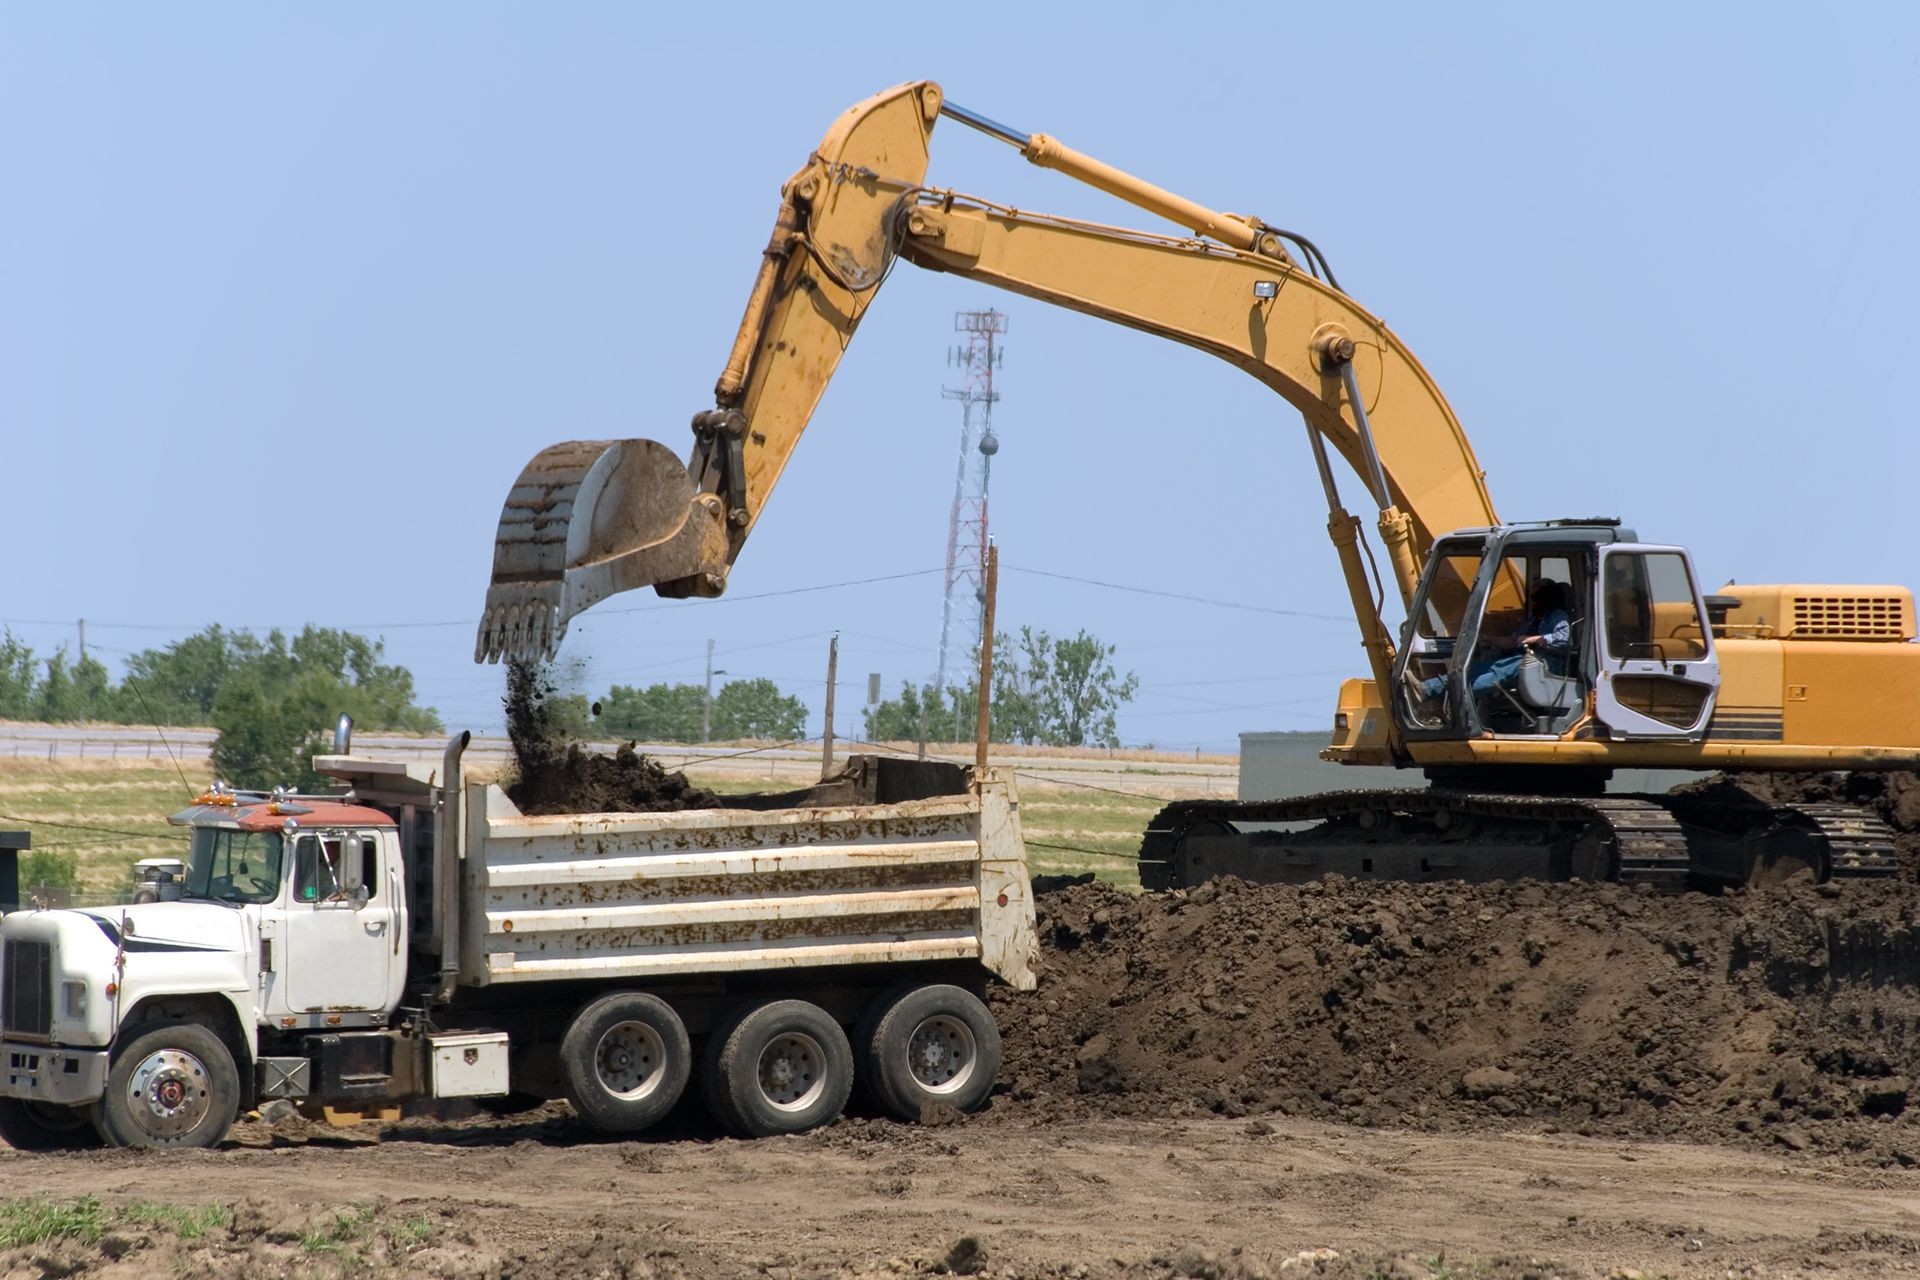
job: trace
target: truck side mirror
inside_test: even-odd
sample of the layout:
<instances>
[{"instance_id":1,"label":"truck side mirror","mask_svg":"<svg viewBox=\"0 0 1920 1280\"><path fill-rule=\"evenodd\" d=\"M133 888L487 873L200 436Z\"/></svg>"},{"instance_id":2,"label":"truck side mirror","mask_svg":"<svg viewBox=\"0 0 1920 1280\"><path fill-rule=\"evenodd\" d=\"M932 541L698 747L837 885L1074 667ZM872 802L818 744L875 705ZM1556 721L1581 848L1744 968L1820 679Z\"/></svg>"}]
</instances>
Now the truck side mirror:
<instances>
[{"instance_id":1,"label":"truck side mirror","mask_svg":"<svg viewBox=\"0 0 1920 1280\"><path fill-rule=\"evenodd\" d=\"M354 835L343 835L339 840L337 846L339 850L338 864L332 868L335 885L340 893L350 898L358 897L363 887L363 843L361 837Z\"/></svg>"}]
</instances>

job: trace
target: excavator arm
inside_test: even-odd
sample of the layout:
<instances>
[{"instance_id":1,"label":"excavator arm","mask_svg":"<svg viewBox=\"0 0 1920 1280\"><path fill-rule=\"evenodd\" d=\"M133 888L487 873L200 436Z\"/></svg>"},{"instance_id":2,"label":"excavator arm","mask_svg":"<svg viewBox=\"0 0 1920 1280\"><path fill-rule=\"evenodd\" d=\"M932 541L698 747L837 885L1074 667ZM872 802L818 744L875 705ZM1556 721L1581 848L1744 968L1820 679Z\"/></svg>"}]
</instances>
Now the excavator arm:
<instances>
[{"instance_id":1,"label":"excavator arm","mask_svg":"<svg viewBox=\"0 0 1920 1280\"><path fill-rule=\"evenodd\" d=\"M1208 351L1258 378L1303 415L1329 503L1330 524L1376 678L1384 688L1393 651L1361 556L1359 520L1341 509L1325 451L1328 444L1356 470L1378 509L1378 524L1402 601L1409 599L1433 538L1452 529L1498 523L1483 478L1459 424L1433 380L1384 324L1288 253L1285 234L1256 220L1208 210L1039 135L1020 134L945 102L938 85L920 81L891 89L849 109L783 190L781 207L711 410L695 416L693 453L684 467L667 447L645 440L570 442L545 449L522 471L503 512L476 660L550 657L572 616L610 594L651 584L666 596L717 595L872 298L897 259L974 279ZM1166 236L1025 212L924 185L932 127L943 113L1019 147L1029 159L1121 197L1194 233Z\"/></svg>"}]
</instances>

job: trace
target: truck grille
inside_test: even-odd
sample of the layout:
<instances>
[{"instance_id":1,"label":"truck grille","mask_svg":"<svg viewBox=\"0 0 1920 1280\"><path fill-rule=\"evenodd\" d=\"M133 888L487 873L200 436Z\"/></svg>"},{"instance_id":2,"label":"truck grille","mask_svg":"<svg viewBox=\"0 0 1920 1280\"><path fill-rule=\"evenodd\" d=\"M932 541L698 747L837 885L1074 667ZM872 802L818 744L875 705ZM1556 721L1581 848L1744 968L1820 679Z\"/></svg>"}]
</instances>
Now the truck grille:
<instances>
[{"instance_id":1,"label":"truck grille","mask_svg":"<svg viewBox=\"0 0 1920 1280\"><path fill-rule=\"evenodd\" d=\"M52 979L49 943L44 941L12 939L6 941L0 971L0 1025L8 1036L45 1037L50 1033L52 1013Z\"/></svg>"}]
</instances>

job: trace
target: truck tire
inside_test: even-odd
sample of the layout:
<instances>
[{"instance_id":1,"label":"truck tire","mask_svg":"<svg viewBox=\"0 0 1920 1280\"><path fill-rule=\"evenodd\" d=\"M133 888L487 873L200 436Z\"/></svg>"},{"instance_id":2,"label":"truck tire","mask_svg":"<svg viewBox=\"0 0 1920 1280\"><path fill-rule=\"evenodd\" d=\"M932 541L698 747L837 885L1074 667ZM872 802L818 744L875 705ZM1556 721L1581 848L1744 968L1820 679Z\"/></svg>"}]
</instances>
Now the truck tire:
<instances>
[{"instance_id":1,"label":"truck tire","mask_svg":"<svg viewBox=\"0 0 1920 1280\"><path fill-rule=\"evenodd\" d=\"M1002 1058L1001 1038L991 1013L977 997L957 986L933 983L899 992L873 1023L861 1065L869 1092L887 1112L902 1120L918 1122L929 1105L944 1105L968 1113L984 1105L996 1081Z\"/></svg>"},{"instance_id":2,"label":"truck tire","mask_svg":"<svg viewBox=\"0 0 1920 1280\"><path fill-rule=\"evenodd\" d=\"M830 1122L840 1114L850 1094L854 1073L852 1052L842 1027L820 1008L803 1000L770 1000L742 1010L715 1031L709 1043L702 1084L710 1112L722 1126L741 1138L797 1133Z\"/></svg>"},{"instance_id":3,"label":"truck tire","mask_svg":"<svg viewBox=\"0 0 1920 1280\"><path fill-rule=\"evenodd\" d=\"M115 1147L213 1147L225 1137L236 1118L239 1102L239 1075L229 1050L220 1038L201 1024L179 1021L154 1022L115 1053L105 1091L93 1114L100 1135Z\"/></svg>"},{"instance_id":4,"label":"truck tire","mask_svg":"<svg viewBox=\"0 0 1920 1280\"><path fill-rule=\"evenodd\" d=\"M12 1098L0 1098L0 1138L15 1150L33 1152L85 1149L102 1145L86 1107L71 1107Z\"/></svg>"},{"instance_id":5,"label":"truck tire","mask_svg":"<svg viewBox=\"0 0 1920 1280\"><path fill-rule=\"evenodd\" d=\"M692 1056L689 1037L679 1016L663 1000L645 993L619 992L600 997L581 1009L564 1035L560 1050L560 1067L566 1095L577 1113L598 1129L612 1133L632 1133L646 1129L666 1116L681 1096L690 1077Z\"/></svg>"}]
</instances>

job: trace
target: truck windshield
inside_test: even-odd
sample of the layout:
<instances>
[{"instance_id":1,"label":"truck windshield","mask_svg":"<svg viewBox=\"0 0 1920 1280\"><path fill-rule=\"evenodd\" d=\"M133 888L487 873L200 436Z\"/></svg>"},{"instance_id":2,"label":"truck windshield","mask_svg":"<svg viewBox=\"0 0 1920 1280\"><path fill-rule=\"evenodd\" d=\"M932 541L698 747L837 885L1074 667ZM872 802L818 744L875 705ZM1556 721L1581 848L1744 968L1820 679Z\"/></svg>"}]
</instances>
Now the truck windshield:
<instances>
[{"instance_id":1,"label":"truck windshield","mask_svg":"<svg viewBox=\"0 0 1920 1280\"><path fill-rule=\"evenodd\" d=\"M279 892L283 844L282 837L276 832L243 831L202 827L194 829L185 889L188 896L240 903L264 903L272 901Z\"/></svg>"}]
</instances>

